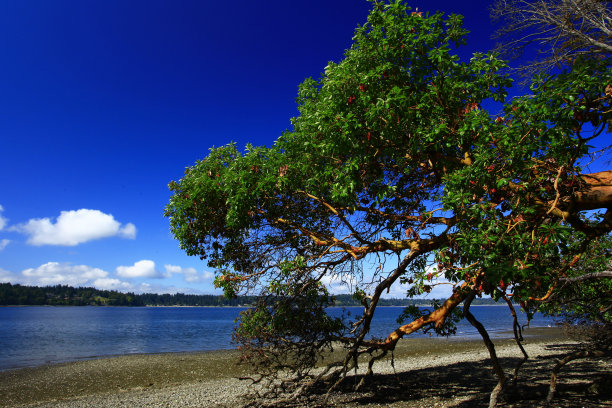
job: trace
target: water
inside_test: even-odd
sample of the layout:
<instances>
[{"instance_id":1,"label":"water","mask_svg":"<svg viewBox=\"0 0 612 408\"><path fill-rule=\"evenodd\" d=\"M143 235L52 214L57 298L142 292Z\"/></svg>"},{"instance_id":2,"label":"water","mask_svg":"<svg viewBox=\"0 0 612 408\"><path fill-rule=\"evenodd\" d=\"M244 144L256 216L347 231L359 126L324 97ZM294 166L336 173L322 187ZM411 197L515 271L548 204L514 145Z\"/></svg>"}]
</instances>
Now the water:
<instances>
[{"instance_id":1,"label":"water","mask_svg":"<svg viewBox=\"0 0 612 408\"><path fill-rule=\"evenodd\" d=\"M140 353L186 352L228 349L235 347L230 341L235 319L243 308L192 307L187 308L137 307L33 307L0 307L0 369L30 366L107 356ZM472 306L471 311L485 326L493 337L504 335L512 328L512 320L507 308L492 306ZM377 337L385 337L397 326L396 319L404 307L378 307L370 332ZM478 336L477 331L464 319L459 325L457 335L462 338ZM555 324L552 319L537 315L531 326L550 326ZM363 310L359 307L349 307L352 319ZM333 315L341 315L342 309L333 307L329 313ZM526 322L523 314L521 321Z\"/></svg>"}]
</instances>

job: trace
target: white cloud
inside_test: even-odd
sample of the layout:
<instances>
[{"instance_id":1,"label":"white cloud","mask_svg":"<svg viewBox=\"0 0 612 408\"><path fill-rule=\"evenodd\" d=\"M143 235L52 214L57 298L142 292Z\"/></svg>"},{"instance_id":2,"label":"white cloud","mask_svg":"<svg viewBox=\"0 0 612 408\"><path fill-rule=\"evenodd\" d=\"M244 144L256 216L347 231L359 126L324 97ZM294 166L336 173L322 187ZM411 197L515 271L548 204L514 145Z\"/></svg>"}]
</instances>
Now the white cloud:
<instances>
[{"instance_id":1,"label":"white cloud","mask_svg":"<svg viewBox=\"0 0 612 408\"><path fill-rule=\"evenodd\" d=\"M354 276L348 275L344 277L344 279L337 275L333 276L326 275L320 280L327 288L331 294L352 294L357 284L357 280Z\"/></svg>"},{"instance_id":2,"label":"white cloud","mask_svg":"<svg viewBox=\"0 0 612 408\"><path fill-rule=\"evenodd\" d=\"M123 238L131 239L135 239L136 238L137 230L134 224L130 223L126 223L122 228L121 227L118 234L117 235Z\"/></svg>"},{"instance_id":3,"label":"white cloud","mask_svg":"<svg viewBox=\"0 0 612 408\"><path fill-rule=\"evenodd\" d=\"M449 281L442 276L435 278L428 284L433 288L430 292L419 295L415 298L430 299L446 299L452 295L453 285L450 284ZM381 297L390 298L405 298L408 290L413 285L402 285L398 280L390 289L389 293L384 293Z\"/></svg>"},{"instance_id":4,"label":"white cloud","mask_svg":"<svg viewBox=\"0 0 612 408\"><path fill-rule=\"evenodd\" d=\"M430 299L447 299L452 295L453 291L453 286L445 279L440 279L433 282L438 284L433 287L432 291L427 295L422 297Z\"/></svg>"},{"instance_id":5,"label":"white cloud","mask_svg":"<svg viewBox=\"0 0 612 408\"><path fill-rule=\"evenodd\" d=\"M120 291L131 290L132 286L130 283L121 281L119 279L111 278L99 278L93 281L93 287L104 290L113 290Z\"/></svg>"},{"instance_id":6,"label":"white cloud","mask_svg":"<svg viewBox=\"0 0 612 408\"><path fill-rule=\"evenodd\" d=\"M215 276L212 272L205 271L201 274L197 275L185 275L185 281L192 283L198 282L211 281L213 280Z\"/></svg>"},{"instance_id":7,"label":"white cloud","mask_svg":"<svg viewBox=\"0 0 612 408\"><path fill-rule=\"evenodd\" d=\"M431 282L423 282L431 287L431 291L428 293L424 293L415 297L418 299L446 299L452 295L453 290L453 286L443 275L439 276L435 276L435 268L428 266L425 272L434 273L434 276ZM408 290L413 286L410 284L401 284L398 279L391 287L388 293L385 291L382 296L384 298L398 298L402 299L406 297Z\"/></svg>"},{"instance_id":8,"label":"white cloud","mask_svg":"<svg viewBox=\"0 0 612 408\"><path fill-rule=\"evenodd\" d=\"M360 284L355 276L348 274L343 278L338 275L326 275L320 280L327 288L331 294L352 294L357 286L364 290L367 294L371 295L375 287L377 282L369 282ZM431 292L417 296L416 298L435 299L446 299L452 295L453 286L442 276L434 279L430 284L432 288ZM389 289L389 291L384 291L381 295L382 298L397 298L402 299L406 297L408 289L413 285L401 284L398 279ZM434 271L430 267L427 271Z\"/></svg>"},{"instance_id":9,"label":"white cloud","mask_svg":"<svg viewBox=\"0 0 612 408\"><path fill-rule=\"evenodd\" d=\"M4 218L0 213L0 230L1 230L7 225L8 221L8 219ZM1 204L0 207L0 212L1 214L4 210L4 209Z\"/></svg>"},{"instance_id":10,"label":"white cloud","mask_svg":"<svg viewBox=\"0 0 612 408\"><path fill-rule=\"evenodd\" d=\"M136 238L136 227L130 223L122 225L110 214L106 214L98 210L84 209L73 211L62 211L54 224L50 218L30 219L27 223L19 225L13 229L29 235L28 243L36 246L49 245L74 246L88 241L116 236L131 239Z\"/></svg>"},{"instance_id":11,"label":"white cloud","mask_svg":"<svg viewBox=\"0 0 612 408\"><path fill-rule=\"evenodd\" d=\"M72 286L85 286L92 285L96 279L106 278L109 273L99 268L95 268L85 265L73 265L69 263L48 262L36 268L30 268L22 271L22 274L24 283L30 285L43 286L60 284Z\"/></svg>"},{"instance_id":12,"label":"white cloud","mask_svg":"<svg viewBox=\"0 0 612 408\"><path fill-rule=\"evenodd\" d=\"M138 290L139 293L153 293L151 287L152 289L152 285L148 283L144 282L140 284Z\"/></svg>"},{"instance_id":13,"label":"white cloud","mask_svg":"<svg viewBox=\"0 0 612 408\"><path fill-rule=\"evenodd\" d=\"M93 287L103 290L114 290L122 292L147 293L188 293L201 294L201 291L192 287L168 286L150 282L135 282L126 281L120 278L157 278L170 277L176 274L183 275L184 280L191 283L209 281L214 278L214 274L207 272L198 273L195 268L184 268L172 265L165 265L165 272L163 273L157 270L154 262L150 260L141 260L130 266L120 266L116 268L116 275L99 268L92 267L87 265L74 265L70 263L49 262L34 268L29 268L16 273L0 268L0 283L9 282L7 283L35 286L50 286L59 284L77 287Z\"/></svg>"},{"instance_id":14,"label":"white cloud","mask_svg":"<svg viewBox=\"0 0 612 408\"><path fill-rule=\"evenodd\" d=\"M137 284L118 279L102 269L84 265L73 265L69 263L49 262L36 268L25 269L20 273L14 273L0 268L0 283L9 282L13 284L18 284L36 286L45 286L61 284L76 287L93 287L103 290L114 290L122 292L147 293L202 293L194 288L159 285L143 282ZM132 267L123 267L135 274L140 273L150 273L153 269L159 277L163 276L155 269L153 261L138 261ZM184 273L185 269L191 273L191 268L181 268L179 273ZM149 263L153 263L152 269ZM198 276L205 276L205 273Z\"/></svg>"},{"instance_id":15,"label":"white cloud","mask_svg":"<svg viewBox=\"0 0 612 408\"><path fill-rule=\"evenodd\" d=\"M131 266L120 266L116 268L117 275L121 277L128 278L162 278L163 276L160 272L156 270L155 263L150 260L142 260L136 262Z\"/></svg>"},{"instance_id":16,"label":"white cloud","mask_svg":"<svg viewBox=\"0 0 612 408\"><path fill-rule=\"evenodd\" d=\"M179 266L166 264L164 265L167 278L175 274L183 274L184 280L190 283L195 283L207 281L211 281L214 277L213 273L205 271L200 275L195 268L183 268Z\"/></svg>"},{"instance_id":17,"label":"white cloud","mask_svg":"<svg viewBox=\"0 0 612 408\"><path fill-rule=\"evenodd\" d=\"M6 247L11 241L7 239L3 239L1 240L0 241L0 251L4 250Z\"/></svg>"},{"instance_id":18,"label":"white cloud","mask_svg":"<svg viewBox=\"0 0 612 408\"><path fill-rule=\"evenodd\" d=\"M0 268L0 282L9 282L15 284L20 284L36 286L47 286L60 284L76 287L80 286L85 287L95 287L101 289L116 290L120 290L124 291L132 289L132 284L113 278L108 278L109 273L101 269L85 265L73 265L69 263L49 262L36 268L31 268L23 270L19 275Z\"/></svg>"},{"instance_id":19,"label":"white cloud","mask_svg":"<svg viewBox=\"0 0 612 408\"><path fill-rule=\"evenodd\" d=\"M1 268L0 269L0 283L11 283L15 282L16 284L16 277L13 273L8 271Z\"/></svg>"},{"instance_id":20,"label":"white cloud","mask_svg":"<svg viewBox=\"0 0 612 408\"><path fill-rule=\"evenodd\" d=\"M167 275L170 276L173 274L178 274L183 273L183 267L167 264L165 265L164 265L166 272ZM188 268L191 269L197 273L194 268Z\"/></svg>"},{"instance_id":21,"label":"white cloud","mask_svg":"<svg viewBox=\"0 0 612 408\"><path fill-rule=\"evenodd\" d=\"M133 288L133 293L146 293L169 294L174 294L178 293L189 294L198 294L209 293L195 289L191 287L186 287L170 286L153 284L145 283L141 283Z\"/></svg>"}]
</instances>

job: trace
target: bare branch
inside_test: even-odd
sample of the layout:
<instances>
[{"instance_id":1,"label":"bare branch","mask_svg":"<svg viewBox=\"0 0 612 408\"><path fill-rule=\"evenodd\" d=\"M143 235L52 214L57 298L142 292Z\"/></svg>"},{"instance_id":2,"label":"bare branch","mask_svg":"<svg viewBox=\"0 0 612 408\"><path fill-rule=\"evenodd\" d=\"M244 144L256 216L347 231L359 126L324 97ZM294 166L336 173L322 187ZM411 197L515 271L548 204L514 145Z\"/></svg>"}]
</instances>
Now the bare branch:
<instances>
[{"instance_id":1,"label":"bare branch","mask_svg":"<svg viewBox=\"0 0 612 408\"><path fill-rule=\"evenodd\" d=\"M538 56L519 69L525 76L540 71L547 71L557 66L570 63L573 58L582 55L609 55L612 51L612 9L610 1L596 0L498 0L492 8L491 13L493 20L502 20L502 27L497 32L496 37L505 41L496 49L505 56L515 57L527 50L535 47Z\"/></svg>"}]
</instances>

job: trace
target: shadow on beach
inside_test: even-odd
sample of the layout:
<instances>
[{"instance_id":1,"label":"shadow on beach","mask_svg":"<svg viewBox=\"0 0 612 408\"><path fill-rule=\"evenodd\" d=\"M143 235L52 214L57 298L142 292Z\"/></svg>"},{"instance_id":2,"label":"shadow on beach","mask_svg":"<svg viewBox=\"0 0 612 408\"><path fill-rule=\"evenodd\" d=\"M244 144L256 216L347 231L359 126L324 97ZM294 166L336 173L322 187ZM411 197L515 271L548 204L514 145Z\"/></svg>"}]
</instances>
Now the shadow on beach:
<instances>
[{"instance_id":1,"label":"shadow on beach","mask_svg":"<svg viewBox=\"0 0 612 408\"><path fill-rule=\"evenodd\" d=\"M384 406L393 407L451 407L464 408L487 407L490 393L496 383L490 361L486 360L461 362L400 372L393 374L375 375L369 378L360 392L354 392L354 386L362 379L361 375L352 376L345 381L332 399L334 405L352 407ZM605 364L596 360L582 360L569 364L561 371L556 396L551 405L545 403L548 390L551 370L557 361L558 355L532 356L523 366L520 372L516 388L511 388L502 406L519 408L544 407L574 408L579 407L612 407L612 390L593 387L598 380L607 377L606 387L609 383L610 371L610 361ZM508 357L499 359L507 374L520 362L519 358ZM563 353L570 351L575 344L557 344L547 347ZM312 405L317 405L317 397L322 397L326 390L319 390L319 396L313 396Z\"/></svg>"}]
</instances>

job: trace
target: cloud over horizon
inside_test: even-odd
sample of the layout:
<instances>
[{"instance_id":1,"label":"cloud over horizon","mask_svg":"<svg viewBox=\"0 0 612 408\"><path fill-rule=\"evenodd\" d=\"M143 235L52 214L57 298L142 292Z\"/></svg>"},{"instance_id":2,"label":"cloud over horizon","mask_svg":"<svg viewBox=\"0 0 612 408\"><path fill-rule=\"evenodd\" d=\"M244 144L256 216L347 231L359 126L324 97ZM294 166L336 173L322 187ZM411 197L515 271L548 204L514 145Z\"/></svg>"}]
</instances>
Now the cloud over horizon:
<instances>
[{"instance_id":1,"label":"cloud over horizon","mask_svg":"<svg viewBox=\"0 0 612 408\"><path fill-rule=\"evenodd\" d=\"M127 282L112 276L107 271L86 265L75 265L65 262L49 262L34 268L28 268L19 273L14 273L0 267L0 283L7 283L41 287L59 285L66 285L76 287L93 287L100 290L112 290L121 292L169 294L181 293L192 294L208 293L199 289L172 285L158 285L145 282L135 283ZM193 268L186 268L176 267L182 271L177 273L181 273L190 275ZM198 282L208 278L208 274L212 277L211 272L204 272ZM147 263L136 263L143 270L147 270Z\"/></svg>"},{"instance_id":2,"label":"cloud over horizon","mask_svg":"<svg viewBox=\"0 0 612 408\"><path fill-rule=\"evenodd\" d=\"M135 239L137 230L134 224L128 223L123 225L114 219L112 215L104 213L98 210L86 209L78 209L80 210L62 211L54 223L48 218L31 219L25 223L12 228L17 231L29 235L27 243L36 246L48 245L67 246L73 246L90 241L115 236L130 239Z\"/></svg>"},{"instance_id":3,"label":"cloud over horizon","mask_svg":"<svg viewBox=\"0 0 612 408\"><path fill-rule=\"evenodd\" d=\"M355 276L348 275L343 278L338 275L325 275L320 281L326 286L330 293L335 295L342 294L353 294L358 282ZM452 294L453 286L443 276L434 278L431 284L432 288L431 292L421 294L415 298L432 299L447 298ZM401 299L406 298L407 292L411 285L402 284L398 281L380 296L383 298L396 298ZM369 285L360 286L368 293L373 289L371 285L378 282L374 281ZM431 267L428 271L434 271Z\"/></svg>"},{"instance_id":4,"label":"cloud over horizon","mask_svg":"<svg viewBox=\"0 0 612 408\"><path fill-rule=\"evenodd\" d=\"M91 284L98 279L106 278L109 273L99 268L96 268L85 265L73 265L69 263L49 262L36 268L29 268L22 271L22 274L24 283L40 286L47 286L59 284L73 286L81 286L87 284Z\"/></svg>"},{"instance_id":5,"label":"cloud over horizon","mask_svg":"<svg viewBox=\"0 0 612 408\"><path fill-rule=\"evenodd\" d=\"M174 274L182 274L185 281L191 283L197 283L207 281L212 281L214 278L214 274L211 272L205 271L201 274L198 273L196 269L191 267L185 268L179 266L167 264L164 266L168 277Z\"/></svg>"},{"instance_id":6,"label":"cloud over horizon","mask_svg":"<svg viewBox=\"0 0 612 408\"><path fill-rule=\"evenodd\" d=\"M39 266L25 269L20 272L14 272L4 269L0 265L0 283L7 283L42 287L46 286L63 285L75 287L93 287L100 290L113 290L121 292L171 294L180 292L190 294L214 293L207 291L203 292L200 288L179 286L173 282L168 285L144 281L136 282L123 280L122 278L153 278L157 282L163 283L167 282L158 278L170 278L176 275L182 275L184 280L189 283L210 283L214 277L213 273L206 271L200 273L195 268L164 264L165 272L161 272L157 269L154 260L140 260L129 266L118 266L113 274L103 269L85 265L74 265L69 262L48 262Z\"/></svg>"},{"instance_id":7,"label":"cloud over horizon","mask_svg":"<svg viewBox=\"0 0 612 408\"><path fill-rule=\"evenodd\" d=\"M116 268L116 272L118 276L125 278L160 278L165 277L156 269L155 262L151 260L142 260L136 262L131 266L120 266Z\"/></svg>"},{"instance_id":8,"label":"cloud over horizon","mask_svg":"<svg viewBox=\"0 0 612 408\"><path fill-rule=\"evenodd\" d=\"M107 290L124 291L129 290L133 290L133 285L127 282L125 282L115 278L99 278L92 282L92 286L98 289Z\"/></svg>"},{"instance_id":9,"label":"cloud over horizon","mask_svg":"<svg viewBox=\"0 0 612 408\"><path fill-rule=\"evenodd\" d=\"M103 290L116 290L121 291L134 290L133 285L115 278L110 278L108 272L102 269L93 267L86 265L74 265L68 262L48 262L35 268L29 268L24 270L20 273L14 273L0 268L0 283L8 282L14 284L44 287L44 286L65 285L76 287L93 287Z\"/></svg>"}]
</instances>

